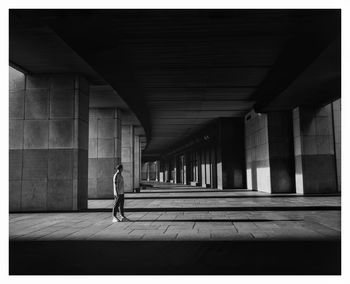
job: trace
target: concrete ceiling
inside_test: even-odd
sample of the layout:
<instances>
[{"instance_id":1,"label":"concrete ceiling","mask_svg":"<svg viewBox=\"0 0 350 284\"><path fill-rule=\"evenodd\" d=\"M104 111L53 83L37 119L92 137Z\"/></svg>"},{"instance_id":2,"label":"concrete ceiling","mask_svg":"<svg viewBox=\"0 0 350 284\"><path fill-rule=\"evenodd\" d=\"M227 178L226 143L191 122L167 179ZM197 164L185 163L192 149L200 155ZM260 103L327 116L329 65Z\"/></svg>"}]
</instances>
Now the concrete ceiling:
<instances>
[{"instance_id":1,"label":"concrete ceiling","mask_svg":"<svg viewBox=\"0 0 350 284\"><path fill-rule=\"evenodd\" d=\"M272 106L273 110L291 108L293 104L279 98L298 77L300 82L309 80L300 77L338 37L340 32L340 12L336 10L12 10L10 14L10 59L18 64L23 63L31 70L35 69L35 63L29 64L28 55L19 44L23 37L28 37L27 41L36 41L37 37L31 30L19 34L15 23L34 24L46 27L64 42L88 66L84 70L91 81L100 84L99 78L108 83L135 114L145 130L148 140L147 147L143 154L148 157L161 155L180 140L187 137L217 117L242 117L253 107L263 111ZM56 46L53 41L49 41L54 47L43 47L38 54L46 57ZM320 72L328 79L333 76L328 74L327 64L323 64ZM108 95L100 93L101 101L109 102ZM59 56L70 59L68 55L59 52ZM292 96L298 88L294 86L294 90L287 95ZM339 47L336 56L341 57ZM43 46L50 45L40 40Z\"/></svg>"},{"instance_id":2,"label":"concrete ceiling","mask_svg":"<svg viewBox=\"0 0 350 284\"><path fill-rule=\"evenodd\" d=\"M137 117L118 93L85 61L71 48L49 27L41 22L39 22L34 19L29 21L13 15L10 17L10 35L9 39L10 61L10 65L26 73L39 74L47 74L52 73L56 74L65 73L78 73L87 78L90 84L90 89L89 108L105 108L116 107L122 110L125 124L134 124L137 128L137 133L144 136L145 134L140 122Z\"/></svg>"}]
</instances>

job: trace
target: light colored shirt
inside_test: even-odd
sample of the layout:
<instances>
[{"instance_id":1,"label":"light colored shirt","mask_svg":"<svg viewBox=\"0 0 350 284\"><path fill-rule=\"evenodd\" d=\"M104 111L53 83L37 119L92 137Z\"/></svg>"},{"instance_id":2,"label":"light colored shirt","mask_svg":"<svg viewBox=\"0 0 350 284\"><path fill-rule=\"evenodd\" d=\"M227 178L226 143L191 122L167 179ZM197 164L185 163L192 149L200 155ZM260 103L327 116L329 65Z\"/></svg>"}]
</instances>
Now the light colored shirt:
<instances>
[{"instance_id":1,"label":"light colored shirt","mask_svg":"<svg viewBox=\"0 0 350 284\"><path fill-rule=\"evenodd\" d=\"M113 179L114 191L114 195L123 194L124 194L124 182L123 177L119 171L118 171L114 174Z\"/></svg>"}]
</instances>

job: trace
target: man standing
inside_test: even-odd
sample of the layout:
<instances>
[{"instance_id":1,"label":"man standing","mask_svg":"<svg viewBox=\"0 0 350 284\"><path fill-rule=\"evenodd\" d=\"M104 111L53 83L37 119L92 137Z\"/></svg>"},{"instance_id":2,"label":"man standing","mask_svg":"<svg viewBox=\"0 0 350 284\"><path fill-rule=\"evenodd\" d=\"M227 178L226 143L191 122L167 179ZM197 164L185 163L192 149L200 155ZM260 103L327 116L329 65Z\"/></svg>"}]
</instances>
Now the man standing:
<instances>
[{"instance_id":1,"label":"man standing","mask_svg":"<svg viewBox=\"0 0 350 284\"><path fill-rule=\"evenodd\" d=\"M114 195L114 201L112 215L113 213L113 222L117 222L125 220L126 222L127 218L124 215L124 182L122 174L123 168L122 164L121 164L117 166L117 171L114 175L113 177ZM118 215L118 210L120 214L120 218L118 218L117 213Z\"/></svg>"}]
</instances>

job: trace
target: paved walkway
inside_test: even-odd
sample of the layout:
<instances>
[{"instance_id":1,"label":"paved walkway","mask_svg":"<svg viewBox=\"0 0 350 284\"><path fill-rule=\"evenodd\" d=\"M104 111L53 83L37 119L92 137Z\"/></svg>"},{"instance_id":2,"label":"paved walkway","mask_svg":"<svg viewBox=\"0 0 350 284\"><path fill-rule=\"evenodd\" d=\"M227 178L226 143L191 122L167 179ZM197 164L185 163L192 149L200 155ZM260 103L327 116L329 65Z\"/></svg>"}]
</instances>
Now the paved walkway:
<instances>
[{"instance_id":1,"label":"paved walkway","mask_svg":"<svg viewBox=\"0 0 350 284\"><path fill-rule=\"evenodd\" d=\"M70 213L22 213L10 214L10 240L18 241L23 240L45 241L50 240L111 240L115 241L144 240L208 240L212 241L223 240L242 240L246 241L265 240L335 240L340 239L340 196L299 196L295 194L287 195L273 195L243 190L227 191L222 191L164 184L154 184L154 188L148 188L140 193L134 193L126 194L125 206L127 216L131 222L111 223L111 210L112 200L90 200L88 212Z\"/></svg>"}]
</instances>

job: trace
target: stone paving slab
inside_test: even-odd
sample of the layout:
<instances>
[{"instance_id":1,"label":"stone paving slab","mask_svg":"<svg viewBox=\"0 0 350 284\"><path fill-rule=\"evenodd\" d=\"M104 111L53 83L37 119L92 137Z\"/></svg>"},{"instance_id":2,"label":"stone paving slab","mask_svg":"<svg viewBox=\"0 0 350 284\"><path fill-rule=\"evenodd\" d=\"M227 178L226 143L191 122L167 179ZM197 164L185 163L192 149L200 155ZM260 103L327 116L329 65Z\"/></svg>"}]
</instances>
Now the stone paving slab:
<instances>
[{"instance_id":1,"label":"stone paving slab","mask_svg":"<svg viewBox=\"0 0 350 284\"><path fill-rule=\"evenodd\" d=\"M132 206L141 210L137 212L126 212L127 216L131 221L125 222L112 223L111 208L112 200L90 200L88 205L98 210L84 212L54 213L17 213L9 215L9 238L14 241L25 240L112 240L116 241L139 240L149 241L154 240L188 240L192 241L199 240L217 241L226 240L245 240L249 241L260 240L284 240L288 239L303 240L317 240L340 239L341 233L341 211L336 209L328 210L310 210L309 206L340 206L340 196L282 198L278 197L264 198L248 197L246 192L229 192L245 198L222 197L222 192L212 192L206 191L196 193L199 198L181 198L186 192L177 193L171 192L173 199L134 199L126 200L126 209ZM169 212L167 211L157 212L149 211L155 206L159 208L171 208L177 210ZM272 206L289 207L297 207L294 211L273 210ZM246 210L246 206L251 207L258 206L267 210ZM158 197L158 193L151 192L143 195ZM216 211L220 208L227 207L227 210ZM204 210L196 210L204 207L208 208ZM203 197L202 193L211 197ZM234 206L234 211L230 210Z\"/></svg>"}]
</instances>

